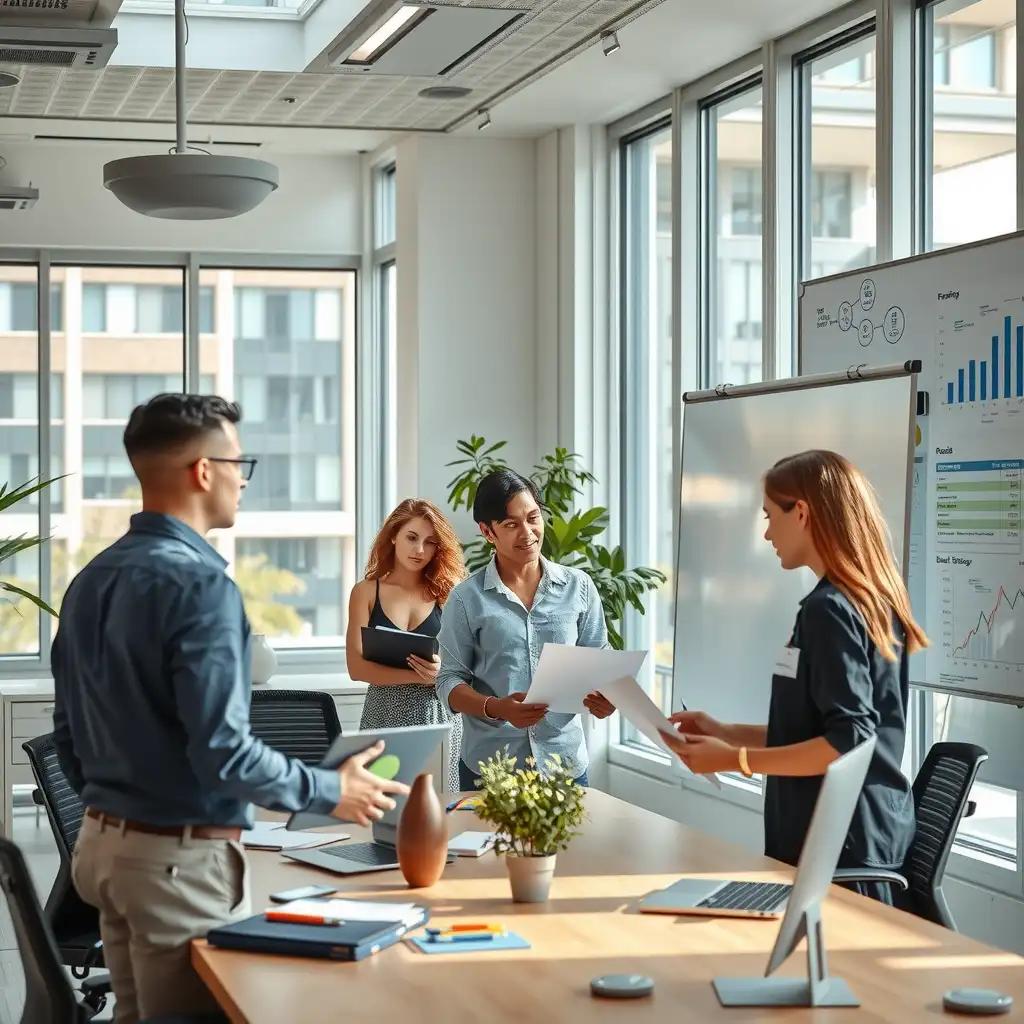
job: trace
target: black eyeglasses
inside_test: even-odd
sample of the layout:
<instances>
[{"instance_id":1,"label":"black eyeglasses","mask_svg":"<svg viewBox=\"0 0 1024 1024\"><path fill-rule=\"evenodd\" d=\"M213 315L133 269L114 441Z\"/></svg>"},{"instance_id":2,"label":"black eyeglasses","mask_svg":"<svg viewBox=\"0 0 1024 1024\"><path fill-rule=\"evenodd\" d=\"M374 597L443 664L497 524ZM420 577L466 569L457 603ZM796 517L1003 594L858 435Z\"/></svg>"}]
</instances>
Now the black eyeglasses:
<instances>
[{"instance_id":1,"label":"black eyeglasses","mask_svg":"<svg viewBox=\"0 0 1024 1024\"><path fill-rule=\"evenodd\" d=\"M234 464L238 466L240 474L245 481L250 481L257 463L257 459L253 457L233 458L229 458L207 457L207 461L222 463Z\"/></svg>"}]
</instances>

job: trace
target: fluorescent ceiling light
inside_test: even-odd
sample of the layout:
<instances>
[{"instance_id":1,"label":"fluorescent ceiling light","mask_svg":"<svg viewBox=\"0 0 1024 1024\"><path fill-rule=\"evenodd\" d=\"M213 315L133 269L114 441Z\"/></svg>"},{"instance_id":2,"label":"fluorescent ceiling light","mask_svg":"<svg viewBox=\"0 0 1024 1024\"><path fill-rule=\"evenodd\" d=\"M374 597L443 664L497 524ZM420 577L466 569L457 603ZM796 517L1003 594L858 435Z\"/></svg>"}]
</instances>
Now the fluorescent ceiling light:
<instances>
[{"instance_id":1,"label":"fluorescent ceiling light","mask_svg":"<svg viewBox=\"0 0 1024 1024\"><path fill-rule=\"evenodd\" d=\"M369 63L377 53L405 28L411 19L427 9L416 5L404 4L349 55L346 62L359 63Z\"/></svg>"}]
</instances>

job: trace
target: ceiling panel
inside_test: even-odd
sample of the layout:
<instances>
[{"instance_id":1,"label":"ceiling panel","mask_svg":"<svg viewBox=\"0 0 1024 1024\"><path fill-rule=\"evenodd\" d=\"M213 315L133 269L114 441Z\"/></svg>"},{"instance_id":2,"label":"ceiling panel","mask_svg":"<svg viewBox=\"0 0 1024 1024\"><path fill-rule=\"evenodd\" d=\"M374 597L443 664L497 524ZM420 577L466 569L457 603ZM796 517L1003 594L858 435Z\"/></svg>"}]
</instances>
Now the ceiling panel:
<instances>
[{"instance_id":1,"label":"ceiling panel","mask_svg":"<svg viewBox=\"0 0 1024 1024\"><path fill-rule=\"evenodd\" d=\"M186 93L189 125L235 124L310 127L326 126L397 130L447 130L477 111L503 99L595 42L602 28L623 23L659 5L663 0L534 0L526 3L510 0L468 0L463 4L447 2L436 6L500 7L523 11L525 15L444 78L370 75L345 67L328 73L298 74L228 70L188 70ZM173 122L175 109L173 69L111 66L92 72L58 70L26 66L13 69L21 80L16 87L0 90L0 115L12 117ZM453 102L420 99L420 89L441 83L471 88L469 96ZM96 0L68 0L75 4L95 5ZM0 21L14 13L0 8Z\"/></svg>"}]
</instances>

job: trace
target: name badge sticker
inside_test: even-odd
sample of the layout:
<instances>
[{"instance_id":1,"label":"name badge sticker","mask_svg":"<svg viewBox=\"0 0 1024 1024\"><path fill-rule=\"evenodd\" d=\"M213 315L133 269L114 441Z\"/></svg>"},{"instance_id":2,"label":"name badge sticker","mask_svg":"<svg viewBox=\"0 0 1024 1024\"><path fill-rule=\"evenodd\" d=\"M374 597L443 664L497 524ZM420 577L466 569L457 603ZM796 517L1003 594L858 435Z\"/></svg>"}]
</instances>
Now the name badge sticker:
<instances>
[{"instance_id":1,"label":"name badge sticker","mask_svg":"<svg viewBox=\"0 0 1024 1024\"><path fill-rule=\"evenodd\" d=\"M799 664L800 654L800 649L792 646L788 646L783 648L776 660L774 668L773 674L787 678L796 678Z\"/></svg>"}]
</instances>

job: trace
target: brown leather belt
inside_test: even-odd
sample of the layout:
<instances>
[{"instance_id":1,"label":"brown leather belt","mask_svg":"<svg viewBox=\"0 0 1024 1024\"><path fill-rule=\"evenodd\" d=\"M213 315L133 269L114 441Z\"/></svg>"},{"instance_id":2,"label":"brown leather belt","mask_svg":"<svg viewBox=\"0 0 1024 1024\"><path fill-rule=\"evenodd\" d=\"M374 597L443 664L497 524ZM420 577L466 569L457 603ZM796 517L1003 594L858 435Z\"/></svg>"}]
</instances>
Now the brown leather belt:
<instances>
[{"instance_id":1,"label":"brown leather belt","mask_svg":"<svg viewBox=\"0 0 1024 1024\"><path fill-rule=\"evenodd\" d=\"M130 820L126 820L105 814L93 808L87 808L85 814L89 817L97 820L105 827L149 834L180 837L185 834L187 826L161 826ZM238 827L205 825L195 825L190 827L190 833L193 838L220 840L240 840L242 829Z\"/></svg>"}]
</instances>

